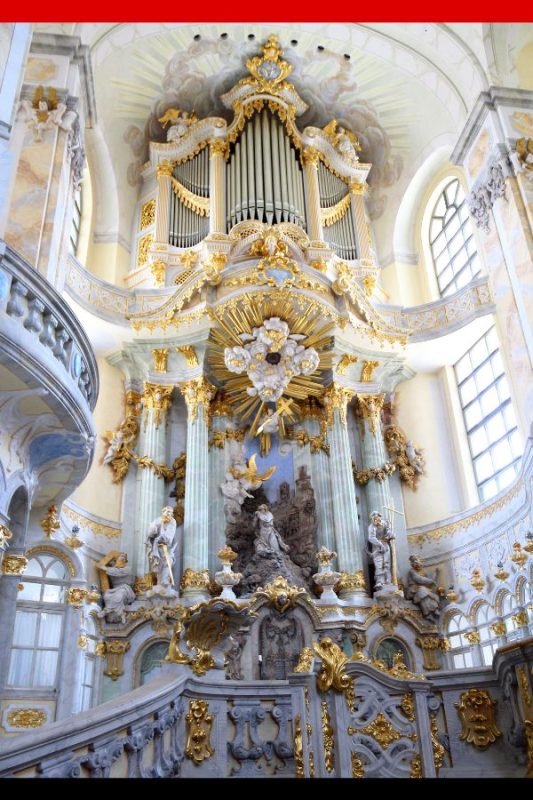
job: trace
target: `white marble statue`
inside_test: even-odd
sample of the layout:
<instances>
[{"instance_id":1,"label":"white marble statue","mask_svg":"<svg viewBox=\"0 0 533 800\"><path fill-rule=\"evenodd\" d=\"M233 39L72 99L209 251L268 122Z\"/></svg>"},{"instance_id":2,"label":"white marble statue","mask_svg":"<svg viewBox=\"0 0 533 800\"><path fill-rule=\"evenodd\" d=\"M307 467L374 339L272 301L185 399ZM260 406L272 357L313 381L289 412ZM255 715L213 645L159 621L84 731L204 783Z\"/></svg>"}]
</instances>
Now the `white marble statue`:
<instances>
[{"instance_id":1,"label":"white marble statue","mask_svg":"<svg viewBox=\"0 0 533 800\"><path fill-rule=\"evenodd\" d=\"M254 543L254 547L256 555L267 557L274 555L281 552L289 552L289 546L284 542L279 533L274 526L274 519L272 514L266 504L261 504L257 510L255 516L259 524L259 531Z\"/></svg>"},{"instance_id":2,"label":"white marble statue","mask_svg":"<svg viewBox=\"0 0 533 800\"><path fill-rule=\"evenodd\" d=\"M160 588L166 591L171 590L174 584L172 569L175 561L175 554L177 543L175 535L177 527L173 508L169 506L162 509L161 515L150 524L148 531L147 545L148 551L148 558L151 572L155 574L157 579L155 589Z\"/></svg>"},{"instance_id":3,"label":"white marble statue","mask_svg":"<svg viewBox=\"0 0 533 800\"><path fill-rule=\"evenodd\" d=\"M97 613L98 617L110 616L112 621L117 618L124 624L126 607L135 600L135 594L133 590L134 576L128 561L127 553L117 553L113 551L107 555L96 564L99 574L104 604L103 609Z\"/></svg>"},{"instance_id":4,"label":"white marble statue","mask_svg":"<svg viewBox=\"0 0 533 800\"><path fill-rule=\"evenodd\" d=\"M243 502L247 498L254 497L248 491L246 487L246 482L241 478L236 478L234 474L228 470L225 474L225 481L220 484L220 489L224 497L224 510L227 518L230 522L235 520L239 516ZM237 462L233 464L233 468L240 468L245 469L245 465Z\"/></svg>"},{"instance_id":5,"label":"white marble statue","mask_svg":"<svg viewBox=\"0 0 533 800\"><path fill-rule=\"evenodd\" d=\"M440 598L436 591L437 585L434 580L424 575L422 571L422 561L415 555L411 555L409 558L411 565L407 578L407 584L405 590L405 597L418 605L424 617L430 618L434 618L438 615L440 602Z\"/></svg>"},{"instance_id":6,"label":"white marble statue","mask_svg":"<svg viewBox=\"0 0 533 800\"><path fill-rule=\"evenodd\" d=\"M395 538L392 533L390 522L388 520L384 520L379 512L373 511L370 516L370 523L368 529L368 534L369 554L372 559L374 567L374 586L375 590L381 590L385 584L392 584L393 579L392 572L392 546L391 541Z\"/></svg>"}]
</instances>

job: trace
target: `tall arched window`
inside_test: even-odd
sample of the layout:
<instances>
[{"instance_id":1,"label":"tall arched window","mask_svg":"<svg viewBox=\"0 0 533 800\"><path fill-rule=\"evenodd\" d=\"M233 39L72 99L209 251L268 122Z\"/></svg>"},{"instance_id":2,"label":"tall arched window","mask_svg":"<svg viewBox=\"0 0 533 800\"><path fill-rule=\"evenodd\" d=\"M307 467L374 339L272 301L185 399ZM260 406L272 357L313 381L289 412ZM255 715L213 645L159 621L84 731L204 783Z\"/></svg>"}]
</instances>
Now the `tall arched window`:
<instances>
[{"instance_id":1,"label":"tall arched window","mask_svg":"<svg viewBox=\"0 0 533 800\"><path fill-rule=\"evenodd\" d=\"M38 554L29 559L21 590L18 597L8 681L9 687L24 688L55 688L58 680L58 668L65 609L65 593L69 580L65 565L56 557L46 554Z\"/></svg>"},{"instance_id":2,"label":"tall arched window","mask_svg":"<svg viewBox=\"0 0 533 800\"><path fill-rule=\"evenodd\" d=\"M446 296L458 290L470 282L481 271L468 209L462 187L457 179L453 178L446 184L435 205L431 218L429 230L429 241L436 275L441 296Z\"/></svg>"},{"instance_id":3,"label":"tall arched window","mask_svg":"<svg viewBox=\"0 0 533 800\"><path fill-rule=\"evenodd\" d=\"M491 327L464 355L455 365L455 372L480 501L488 500L511 483L518 472L523 446L512 404L509 387L505 374L495 327Z\"/></svg>"}]
</instances>

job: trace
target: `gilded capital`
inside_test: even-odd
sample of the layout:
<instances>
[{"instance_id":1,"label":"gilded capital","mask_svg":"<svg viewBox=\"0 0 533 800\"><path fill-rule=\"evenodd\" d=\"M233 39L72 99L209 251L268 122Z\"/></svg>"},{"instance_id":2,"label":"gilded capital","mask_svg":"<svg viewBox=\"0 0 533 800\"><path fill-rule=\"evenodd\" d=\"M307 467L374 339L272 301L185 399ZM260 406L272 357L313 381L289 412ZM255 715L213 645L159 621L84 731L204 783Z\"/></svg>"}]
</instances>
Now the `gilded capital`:
<instances>
[{"instance_id":1,"label":"gilded capital","mask_svg":"<svg viewBox=\"0 0 533 800\"><path fill-rule=\"evenodd\" d=\"M163 385L146 382L144 383L143 403L145 418L145 426L147 420L148 412L153 410L153 418L156 429L160 427L162 416L168 411L171 405L171 397L174 386L170 385Z\"/></svg>"},{"instance_id":2,"label":"gilded capital","mask_svg":"<svg viewBox=\"0 0 533 800\"><path fill-rule=\"evenodd\" d=\"M29 561L25 556L9 554L11 555L4 555L2 563L2 570L5 575L21 575L25 570Z\"/></svg>"},{"instance_id":3,"label":"gilded capital","mask_svg":"<svg viewBox=\"0 0 533 800\"><path fill-rule=\"evenodd\" d=\"M198 412L198 406L202 405L205 424L209 425L209 406L216 393L216 388L203 376L197 379L188 381L178 386L183 395L189 411L192 423L196 421Z\"/></svg>"},{"instance_id":4,"label":"gilded capital","mask_svg":"<svg viewBox=\"0 0 533 800\"><path fill-rule=\"evenodd\" d=\"M305 166L310 165L317 167L319 159L319 152L315 148L309 147L305 147L303 151L302 159Z\"/></svg>"},{"instance_id":5,"label":"gilded capital","mask_svg":"<svg viewBox=\"0 0 533 800\"><path fill-rule=\"evenodd\" d=\"M347 420L346 415L346 406L353 396L355 392L351 389L340 385L336 383L332 383L325 391L322 398L326 412L326 420L329 427L333 425L334 419L334 411L338 410L342 424L346 425Z\"/></svg>"},{"instance_id":6,"label":"gilded capital","mask_svg":"<svg viewBox=\"0 0 533 800\"><path fill-rule=\"evenodd\" d=\"M221 156L222 158L227 159L229 155L229 145L226 139L222 138L215 138L210 140L209 144L210 146L210 155L212 158L217 156Z\"/></svg>"},{"instance_id":7,"label":"gilded capital","mask_svg":"<svg viewBox=\"0 0 533 800\"><path fill-rule=\"evenodd\" d=\"M365 192L367 187L365 183L360 183L355 179L351 179L349 183L349 189L351 194L356 195L363 195Z\"/></svg>"},{"instance_id":8,"label":"gilded capital","mask_svg":"<svg viewBox=\"0 0 533 800\"><path fill-rule=\"evenodd\" d=\"M376 434L379 426L380 414L384 402L385 396L384 394L376 395L369 395L357 394L357 406L359 415L368 421L368 425L371 431L374 435Z\"/></svg>"},{"instance_id":9,"label":"gilded capital","mask_svg":"<svg viewBox=\"0 0 533 800\"><path fill-rule=\"evenodd\" d=\"M158 179L164 176L171 176L174 168L173 164L167 161L164 161L157 165L156 172Z\"/></svg>"}]
</instances>

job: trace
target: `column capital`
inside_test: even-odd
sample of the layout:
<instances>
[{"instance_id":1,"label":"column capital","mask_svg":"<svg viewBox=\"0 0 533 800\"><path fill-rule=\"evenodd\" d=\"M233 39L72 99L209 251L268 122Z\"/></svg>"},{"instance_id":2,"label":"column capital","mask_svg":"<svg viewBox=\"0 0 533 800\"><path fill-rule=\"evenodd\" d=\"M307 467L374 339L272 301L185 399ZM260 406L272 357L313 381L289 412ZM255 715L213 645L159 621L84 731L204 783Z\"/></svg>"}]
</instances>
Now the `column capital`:
<instances>
[{"instance_id":1,"label":"column capital","mask_svg":"<svg viewBox=\"0 0 533 800\"><path fill-rule=\"evenodd\" d=\"M199 378L195 379L179 384L179 388L185 400L191 417L191 421L195 422L197 418L198 408L199 404L203 406L204 420L207 426L209 422L209 411L210 403L216 393L216 389L204 375Z\"/></svg>"},{"instance_id":2,"label":"column capital","mask_svg":"<svg viewBox=\"0 0 533 800\"><path fill-rule=\"evenodd\" d=\"M156 170L156 174L158 179L164 177L170 177L173 172L174 166L171 162L163 161L157 165Z\"/></svg>"},{"instance_id":3,"label":"column capital","mask_svg":"<svg viewBox=\"0 0 533 800\"><path fill-rule=\"evenodd\" d=\"M385 398L385 394L373 395L357 394L356 396L358 412L363 419L367 419L370 429L373 434L376 434L379 426L380 414Z\"/></svg>"},{"instance_id":4,"label":"column capital","mask_svg":"<svg viewBox=\"0 0 533 800\"><path fill-rule=\"evenodd\" d=\"M210 140L209 144L210 150L210 157L213 158L218 157L222 157L225 161L229 155L229 144L225 138L215 138Z\"/></svg>"},{"instance_id":5,"label":"column capital","mask_svg":"<svg viewBox=\"0 0 533 800\"><path fill-rule=\"evenodd\" d=\"M328 427L332 426L334 419L334 410L337 409L340 414L341 421L345 426L347 421L346 414L346 408L347 404L355 394L355 390L340 385L340 384L333 382L327 388L321 398L324 404L326 411L326 419Z\"/></svg>"},{"instance_id":6,"label":"column capital","mask_svg":"<svg viewBox=\"0 0 533 800\"><path fill-rule=\"evenodd\" d=\"M218 391L210 404L209 411L210 417L227 417L232 418L234 413L231 404L226 395L222 392Z\"/></svg>"},{"instance_id":7,"label":"column capital","mask_svg":"<svg viewBox=\"0 0 533 800\"><path fill-rule=\"evenodd\" d=\"M317 168L320 156L318 150L312 147L305 147L302 154L302 159L304 166L313 166Z\"/></svg>"},{"instance_id":8,"label":"column capital","mask_svg":"<svg viewBox=\"0 0 533 800\"><path fill-rule=\"evenodd\" d=\"M163 414L169 410L171 403L171 397L174 387L173 385L162 385L149 382L144 382L143 404L145 415L145 423L148 410L153 410L154 416L155 427L159 428Z\"/></svg>"}]
</instances>

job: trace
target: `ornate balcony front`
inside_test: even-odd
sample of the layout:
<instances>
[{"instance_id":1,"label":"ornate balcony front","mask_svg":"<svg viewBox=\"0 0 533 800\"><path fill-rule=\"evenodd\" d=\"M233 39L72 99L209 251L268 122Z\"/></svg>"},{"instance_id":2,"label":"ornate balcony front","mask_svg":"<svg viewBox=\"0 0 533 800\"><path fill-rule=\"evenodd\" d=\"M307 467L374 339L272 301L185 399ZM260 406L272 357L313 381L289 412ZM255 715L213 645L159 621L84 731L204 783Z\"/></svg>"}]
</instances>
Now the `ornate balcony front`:
<instances>
[{"instance_id":1,"label":"ornate balcony front","mask_svg":"<svg viewBox=\"0 0 533 800\"><path fill-rule=\"evenodd\" d=\"M33 476L33 505L61 500L79 484L87 472L92 459L95 436L91 413L95 405L98 393L98 376L95 357L88 339L71 310L48 282L4 242L0 240L0 416L4 441L2 464L6 485L0 488L0 495L8 489L10 478L18 472L29 473ZM49 479L41 480L45 472Z\"/></svg>"}]
</instances>

